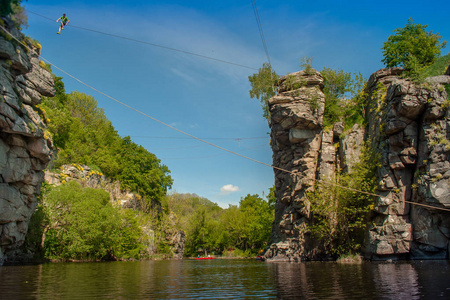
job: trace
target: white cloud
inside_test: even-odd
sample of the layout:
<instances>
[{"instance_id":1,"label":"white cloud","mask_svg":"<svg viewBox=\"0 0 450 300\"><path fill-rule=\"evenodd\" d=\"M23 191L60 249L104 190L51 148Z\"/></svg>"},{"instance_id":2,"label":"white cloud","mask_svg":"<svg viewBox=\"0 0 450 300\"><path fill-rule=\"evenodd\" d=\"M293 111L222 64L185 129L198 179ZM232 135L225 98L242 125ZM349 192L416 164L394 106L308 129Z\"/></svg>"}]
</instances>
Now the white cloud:
<instances>
[{"instance_id":1,"label":"white cloud","mask_svg":"<svg viewBox=\"0 0 450 300\"><path fill-rule=\"evenodd\" d=\"M222 186L221 189L220 189L223 195L227 195L233 192L236 192L240 190L238 186L235 186L231 184L229 184Z\"/></svg>"}]
</instances>

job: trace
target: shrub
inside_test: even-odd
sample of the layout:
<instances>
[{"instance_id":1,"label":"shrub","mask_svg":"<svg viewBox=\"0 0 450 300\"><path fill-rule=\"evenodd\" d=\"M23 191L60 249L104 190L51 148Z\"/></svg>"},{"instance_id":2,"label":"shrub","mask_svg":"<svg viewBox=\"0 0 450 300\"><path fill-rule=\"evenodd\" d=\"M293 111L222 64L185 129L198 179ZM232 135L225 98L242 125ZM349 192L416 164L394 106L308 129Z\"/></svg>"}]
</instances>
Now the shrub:
<instances>
[{"instance_id":1,"label":"shrub","mask_svg":"<svg viewBox=\"0 0 450 300\"><path fill-rule=\"evenodd\" d=\"M135 220L129 213L121 211L110 203L110 197L108 193L100 189L82 188L79 183L72 181L51 190L46 197L43 210L46 217L46 227L43 241L45 256L51 259L82 259L95 260L137 257L142 247L138 241L140 234L140 229Z\"/></svg>"}]
</instances>

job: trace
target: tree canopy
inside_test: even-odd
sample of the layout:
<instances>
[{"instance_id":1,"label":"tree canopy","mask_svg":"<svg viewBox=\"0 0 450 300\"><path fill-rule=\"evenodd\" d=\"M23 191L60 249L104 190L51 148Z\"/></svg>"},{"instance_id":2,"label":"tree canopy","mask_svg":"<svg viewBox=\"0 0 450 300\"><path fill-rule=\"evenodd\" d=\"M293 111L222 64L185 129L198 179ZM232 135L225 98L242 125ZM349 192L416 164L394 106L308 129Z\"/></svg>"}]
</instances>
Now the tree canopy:
<instances>
[{"instance_id":1,"label":"tree canopy","mask_svg":"<svg viewBox=\"0 0 450 300\"><path fill-rule=\"evenodd\" d=\"M130 210L121 210L111 204L109 194L101 189L83 188L76 182L70 182L53 189L47 194L44 204L40 204L43 208L45 231L42 243L45 251L45 257L53 259L84 259L139 258L139 251L144 248L139 242L141 230L133 216L129 214Z\"/></svg>"},{"instance_id":2,"label":"tree canopy","mask_svg":"<svg viewBox=\"0 0 450 300\"><path fill-rule=\"evenodd\" d=\"M204 198L190 194L179 194L175 193L168 197L168 208L177 220L175 225L186 232L186 247L185 254L188 256L193 256L210 253L220 254L225 252L229 249L233 249L238 255L254 255L266 247L270 237L272 224L274 217L273 193L270 194L269 200L265 200L257 195L248 195L240 200L239 205L231 205L227 208L223 209L216 204Z\"/></svg>"},{"instance_id":3,"label":"tree canopy","mask_svg":"<svg viewBox=\"0 0 450 300\"><path fill-rule=\"evenodd\" d=\"M162 164L158 158L143 147L135 143L128 137L121 138L93 97L79 92L65 93L64 85L60 78L56 78L56 96L52 98L45 98L39 107L47 120L49 131L58 150L55 166L74 163L87 165L101 172L107 176L121 181L122 186L136 192L147 198L151 202L160 202L171 187L173 182L168 167Z\"/></svg>"},{"instance_id":4,"label":"tree canopy","mask_svg":"<svg viewBox=\"0 0 450 300\"><path fill-rule=\"evenodd\" d=\"M260 100L263 111L263 117L270 121L270 115L268 105L268 100L276 94L276 90L277 84L279 77L271 67L268 63L264 63L258 72L248 77L251 85L251 89L249 92L251 97Z\"/></svg>"},{"instance_id":5,"label":"tree canopy","mask_svg":"<svg viewBox=\"0 0 450 300\"><path fill-rule=\"evenodd\" d=\"M398 28L394 30L394 34L389 36L388 40L384 43L382 48L384 57L382 61L387 67L394 67L398 66L410 69L414 67L414 65L427 66L433 63L440 55L441 51L446 45L446 41L440 42L442 37L437 33L433 33L432 31L426 31L428 25L416 24L413 23L413 19L410 18L404 28Z\"/></svg>"}]
</instances>

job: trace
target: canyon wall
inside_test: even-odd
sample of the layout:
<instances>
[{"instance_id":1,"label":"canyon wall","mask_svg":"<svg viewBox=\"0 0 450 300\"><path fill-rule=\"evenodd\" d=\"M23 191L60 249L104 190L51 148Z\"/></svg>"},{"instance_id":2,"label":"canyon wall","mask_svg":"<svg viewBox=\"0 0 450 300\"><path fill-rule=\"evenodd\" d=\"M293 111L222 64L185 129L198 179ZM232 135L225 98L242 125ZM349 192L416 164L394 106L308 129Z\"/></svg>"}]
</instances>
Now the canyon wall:
<instances>
[{"instance_id":1,"label":"canyon wall","mask_svg":"<svg viewBox=\"0 0 450 300\"><path fill-rule=\"evenodd\" d=\"M332 128L323 129L324 100L322 75L315 71L294 73L281 78L278 94L269 100L271 136L277 202L272 236L269 249L264 253L267 260L295 261L329 259L333 258L322 243L312 235L309 229L314 220L308 193L314 190L318 182L333 181L338 174L349 172L359 160L363 143L380 155L380 166L377 170L378 187L369 219L367 232L362 251L367 259L448 259L450 250L450 181L450 140L449 101L444 85L450 83L450 76L446 75L429 78L425 83L417 84L399 77L402 71L399 67L377 71L371 76L366 86L367 103L366 112L367 125L363 128L357 124L345 133L343 122L336 123ZM330 207L336 205L331 197L328 203Z\"/></svg>"},{"instance_id":2,"label":"canyon wall","mask_svg":"<svg viewBox=\"0 0 450 300\"><path fill-rule=\"evenodd\" d=\"M29 50L4 33L0 37L0 266L6 257L23 243L27 232L29 220L36 206L41 184L45 180L43 171L52 158L53 150L52 141L45 130L45 125L38 113L36 107L41 101L42 96L55 96L54 81L52 75L45 69L38 59L40 48L32 45L14 25L8 18L2 18L3 26L19 40L24 41L33 51Z\"/></svg>"}]
</instances>

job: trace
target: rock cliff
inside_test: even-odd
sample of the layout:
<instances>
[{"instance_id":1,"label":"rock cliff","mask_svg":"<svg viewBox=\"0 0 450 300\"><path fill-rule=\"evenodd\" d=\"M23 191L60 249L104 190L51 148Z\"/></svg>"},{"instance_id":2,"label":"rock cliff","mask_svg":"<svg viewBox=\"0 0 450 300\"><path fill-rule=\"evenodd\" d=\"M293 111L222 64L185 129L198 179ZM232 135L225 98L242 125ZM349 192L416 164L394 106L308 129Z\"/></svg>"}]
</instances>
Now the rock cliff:
<instances>
[{"instance_id":1,"label":"rock cliff","mask_svg":"<svg viewBox=\"0 0 450 300\"><path fill-rule=\"evenodd\" d=\"M275 207L275 218L271 240L272 244L266 254L266 258L281 260L303 260L309 257L316 258L319 252L316 243L305 234L310 217L310 204L306 197L305 193L314 187L318 167L319 151L322 147L323 136L322 125L323 121L325 97L322 91L323 81L321 74L313 70L309 74L303 71L291 74L280 79L279 93L268 101L271 115L271 142L273 153L273 165L280 169L274 169L277 201ZM324 176L334 174L334 161L331 152L320 172ZM333 136L327 135L327 139L332 140Z\"/></svg>"},{"instance_id":2,"label":"rock cliff","mask_svg":"<svg viewBox=\"0 0 450 300\"><path fill-rule=\"evenodd\" d=\"M397 69L384 69L372 74L367 85L368 92L371 96L368 109L368 139L381 155L381 166L378 171L379 187L379 196L375 202L375 214L372 220L373 225L369 231L366 256L374 259L392 256L416 259L449 259L450 219L450 212L438 208L450 209L450 138L449 101L444 85L450 83L450 76L445 75L428 78L425 83L419 85L394 75L401 71Z\"/></svg>"},{"instance_id":3,"label":"rock cliff","mask_svg":"<svg viewBox=\"0 0 450 300\"><path fill-rule=\"evenodd\" d=\"M5 34L0 35L0 195L0 266L8 254L23 243L27 231L30 218L36 206L36 198L40 191L40 186L44 179L43 171L51 159L53 152L52 141L45 132L45 125L37 112L36 105L40 103L42 96L55 96L54 81L52 75L40 65L38 57L40 49L32 45L15 27L9 19L2 18L5 28L13 34L18 40L22 40L35 51L30 51Z\"/></svg>"},{"instance_id":4,"label":"rock cliff","mask_svg":"<svg viewBox=\"0 0 450 300\"><path fill-rule=\"evenodd\" d=\"M407 258L418 259L431 258L448 259L450 250L450 212L438 208L450 208L450 140L449 101L444 85L449 83L450 76L446 75L429 78L422 84L416 84L398 76L403 72L400 68L378 70L371 76L366 86L367 102L366 113L367 125L365 129L357 125L343 135L343 123L337 123L331 129L323 130L324 96L322 92L323 80L319 72L314 71L307 74L303 71L291 74L281 79L278 94L269 100L271 136L277 202L270 248L265 253L266 259L292 261L325 259L330 258L323 246L309 234L308 227L313 221L310 202L306 194L315 188L315 182L332 179L341 172L349 172L360 157L362 144L366 143L381 156L381 166L377 171L378 186L377 195L370 219L364 250L365 256L370 259ZM335 205L330 198L330 206Z\"/></svg>"}]
</instances>

